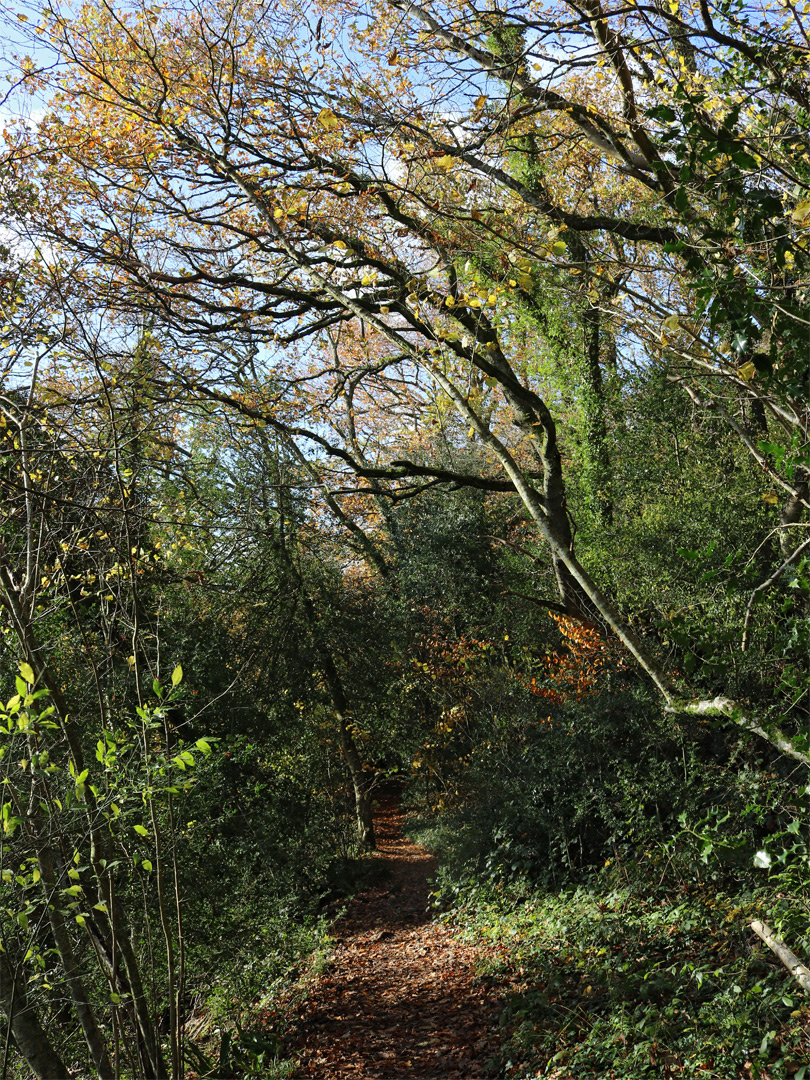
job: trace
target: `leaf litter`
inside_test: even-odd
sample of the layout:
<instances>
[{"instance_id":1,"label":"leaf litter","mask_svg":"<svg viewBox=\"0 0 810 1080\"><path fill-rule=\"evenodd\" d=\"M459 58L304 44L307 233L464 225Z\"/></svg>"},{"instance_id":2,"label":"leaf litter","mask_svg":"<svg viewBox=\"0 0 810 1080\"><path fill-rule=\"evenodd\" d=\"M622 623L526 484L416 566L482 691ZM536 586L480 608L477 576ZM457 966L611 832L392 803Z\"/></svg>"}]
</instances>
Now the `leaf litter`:
<instances>
[{"instance_id":1,"label":"leaf litter","mask_svg":"<svg viewBox=\"0 0 810 1080\"><path fill-rule=\"evenodd\" d=\"M410 1077L437 1080L471 1080L493 1074L498 1056L501 994L474 974L485 949L461 942L451 929L433 921L427 911L430 878L436 869L435 858L403 834L403 813L393 792L382 793L375 816L378 849L374 857L385 865L382 881L356 896L334 928L335 946L329 970L314 982L307 1000L300 1006L285 1044L285 1054L298 1058L296 1077L338 1080Z\"/></svg>"}]
</instances>

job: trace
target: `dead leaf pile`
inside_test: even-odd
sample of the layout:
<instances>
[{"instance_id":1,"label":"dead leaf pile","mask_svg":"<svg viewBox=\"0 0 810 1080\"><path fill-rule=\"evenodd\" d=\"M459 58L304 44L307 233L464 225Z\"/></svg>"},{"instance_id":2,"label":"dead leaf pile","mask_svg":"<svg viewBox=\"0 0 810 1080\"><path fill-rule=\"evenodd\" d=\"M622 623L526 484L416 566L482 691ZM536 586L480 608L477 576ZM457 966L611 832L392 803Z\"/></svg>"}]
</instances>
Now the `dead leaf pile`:
<instances>
[{"instance_id":1,"label":"dead leaf pile","mask_svg":"<svg viewBox=\"0 0 810 1080\"><path fill-rule=\"evenodd\" d=\"M285 1042L285 1056L299 1056L298 1077L336 1080L410 1077L437 1080L469 1080L487 1075L498 1050L499 994L473 977L478 949L461 943L448 928L432 922L426 913L429 878L435 870L435 859L402 834L403 815L393 792L381 798L375 818L379 851L375 857L388 864L384 883L357 896L335 929L336 945L330 970L315 983L293 1026L293 1034Z\"/></svg>"}]
</instances>

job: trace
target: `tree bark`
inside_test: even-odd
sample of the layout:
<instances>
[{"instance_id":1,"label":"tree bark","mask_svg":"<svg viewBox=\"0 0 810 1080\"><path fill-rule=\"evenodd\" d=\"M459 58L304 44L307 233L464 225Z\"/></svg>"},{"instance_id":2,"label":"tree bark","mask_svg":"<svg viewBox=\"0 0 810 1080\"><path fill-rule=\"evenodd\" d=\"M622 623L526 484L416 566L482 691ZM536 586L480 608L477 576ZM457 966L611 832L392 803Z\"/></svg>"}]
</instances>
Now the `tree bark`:
<instances>
[{"instance_id":1,"label":"tree bark","mask_svg":"<svg viewBox=\"0 0 810 1080\"><path fill-rule=\"evenodd\" d=\"M793 535L797 530L791 527L801 522L810 494L810 487L805 470L797 470L794 482L796 493L789 496L780 512L779 544L783 558L787 558L795 548L795 539Z\"/></svg>"},{"instance_id":2,"label":"tree bark","mask_svg":"<svg viewBox=\"0 0 810 1080\"><path fill-rule=\"evenodd\" d=\"M25 981L21 973L12 971L6 952L0 952L0 1001L17 1048L38 1080L70 1080L71 1074L52 1045L27 997L25 990Z\"/></svg>"},{"instance_id":3,"label":"tree bark","mask_svg":"<svg viewBox=\"0 0 810 1080\"><path fill-rule=\"evenodd\" d=\"M299 592L304 613L319 659L319 664L332 701L333 709L337 721L339 742L353 788L358 839L361 850L376 850L376 843L370 795L370 776L364 765L353 735L348 699L337 666L319 625L315 607L306 589L302 578L283 542L280 549L286 565L294 579Z\"/></svg>"},{"instance_id":4,"label":"tree bark","mask_svg":"<svg viewBox=\"0 0 810 1080\"><path fill-rule=\"evenodd\" d=\"M611 491L611 462L608 450L604 387L600 363L601 347L601 317L598 307L588 306L583 313L584 389L582 395L582 411L586 456L586 465L588 489L587 497L600 523L606 526L612 524L613 510Z\"/></svg>"},{"instance_id":5,"label":"tree bark","mask_svg":"<svg viewBox=\"0 0 810 1080\"><path fill-rule=\"evenodd\" d=\"M340 746L352 783L359 845L362 850L376 850L376 843L370 795L370 777L365 767L353 736L348 703L343 684L331 653L317 624L317 616L311 600L302 587L302 601L320 659L320 665L332 700L335 716L337 720Z\"/></svg>"},{"instance_id":6,"label":"tree bark","mask_svg":"<svg viewBox=\"0 0 810 1080\"><path fill-rule=\"evenodd\" d=\"M71 999L94 1064L99 1080L106 1080L113 1077L114 1073L105 1042L86 992L65 920L55 901L58 893L58 886L51 849L37 838L37 858L48 905L48 918Z\"/></svg>"},{"instance_id":7,"label":"tree bark","mask_svg":"<svg viewBox=\"0 0 810 1080\"><path fill-rule=\"evenodd\" d=\"M767 925L756 919L749 925L779 959L789 972L797 981L806 994L810 994L810 971L781 939L777 937Z\"/></svg>"}]
</instances>

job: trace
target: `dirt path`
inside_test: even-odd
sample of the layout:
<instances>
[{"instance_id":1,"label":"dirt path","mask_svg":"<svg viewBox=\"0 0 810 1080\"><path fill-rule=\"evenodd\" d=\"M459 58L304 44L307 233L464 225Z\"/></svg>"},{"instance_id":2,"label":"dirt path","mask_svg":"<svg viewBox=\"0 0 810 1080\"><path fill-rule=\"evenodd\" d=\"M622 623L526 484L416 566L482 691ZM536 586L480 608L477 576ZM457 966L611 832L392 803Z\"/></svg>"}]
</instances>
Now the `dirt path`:
<instances>
[{"instance_id":1,"label":"dirt path","mask_svg":"<svg viewBox=\"0 0 810 1080\"><path fill-rule=\"evenodd\" d=\"M460 943L447 928L431 922L426 912L428 880L435 868L435 859L402 835L403 816L393 792L380 795L375 821L379 851L375 857L387 863L383 883L357 896L336 928L337 945L329 972L318 980L299 1014L294 1035L285 1041L285 1054L301 1056L298 1077L325 1080L396 1078L430 1078L434 1080L472 1080L492 1073L486 1066L497 1052L498 996L472 978L477 949Z\"/></svg>"}]
</instances>

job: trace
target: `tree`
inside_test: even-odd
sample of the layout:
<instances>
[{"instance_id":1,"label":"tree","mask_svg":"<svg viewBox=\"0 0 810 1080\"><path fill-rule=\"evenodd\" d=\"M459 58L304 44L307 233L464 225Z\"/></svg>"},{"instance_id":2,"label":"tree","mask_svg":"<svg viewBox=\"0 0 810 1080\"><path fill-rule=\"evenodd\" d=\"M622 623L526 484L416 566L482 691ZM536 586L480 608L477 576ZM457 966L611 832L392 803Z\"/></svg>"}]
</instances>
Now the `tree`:
<instances>
[{"instance_id":1,"label":"tree","mask_svg":"<svg viewBox=\"0 0 810 1080\"><path fill-rule=\"evenodd\" d=\"M805 164L793 154L802 137L805 85L799 73L777 88L771 75L803 58L802 18L768 13L754 30L732 11L703 5L697 17L638 6L627 17L597 4L497 12L420 7L407 2L380 6L371 22L351 10L313 11L314 31L247 6L219 6L203 18L193 6L170 17L109 6L69 22L51 8L44 23L68 63L50 114L35 133L23 129L8 164L60 160L59 180L37 196L36 228L82 257L89 289L104 286L121 312L146 309L161 322L165 366L198 393L235 385L239 354L207 343L225 339L264 342L264 359L278 370L272 393L225 393L238 408L377 480L426 475L516 492L550 551L564 608L613 630L673 707L722 714L767 736L736 702L677 692L651 646L632 628L574 551L557 421L524 340L513 329L514 312L534 309L545 284L577 299L591 384L583 406L598 499L605 467L597 316L612 321L611 338L660 355L694 401L722 416L789 501L783 513L789 527L803 502L800 458L777 458L739 417L745 408L793 436L803 430ZM332 385L382 376L400 410L424 408L424 378L429 379L502 471L473 477L413 461L368 463L317 429ZM361 327L371 346L341 350L342 368L336 379L328 347L319 370L303 371L300 347L349 322ZM571 164L563 185L552 161L563 154ZM772 736L780 749L806 759L786 738ZM191 364L178 359L188 347L202 350ZM535 313L537 332L549 340L542 316ZM743 78L751 105L733 88Z\"/></svg>"}]
</instances>

